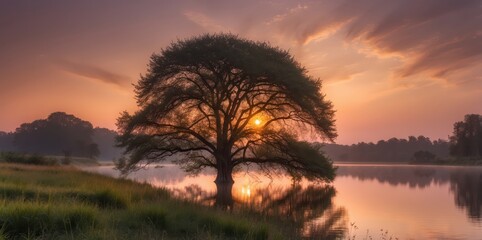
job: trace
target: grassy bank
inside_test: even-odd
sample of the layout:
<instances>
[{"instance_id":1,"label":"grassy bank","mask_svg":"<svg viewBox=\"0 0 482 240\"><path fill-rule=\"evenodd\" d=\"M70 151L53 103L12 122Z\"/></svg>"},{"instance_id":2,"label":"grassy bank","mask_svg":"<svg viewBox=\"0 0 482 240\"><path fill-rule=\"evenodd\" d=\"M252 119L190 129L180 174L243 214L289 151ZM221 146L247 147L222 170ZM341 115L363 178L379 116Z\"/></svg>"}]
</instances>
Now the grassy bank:
<instances>
[{"instance_id":1,"label":"grassy bank","mask_svg":"<svg viewBox=\"0 0 482 240\"><path fill-rule=\"evenodd\" d=\"M149 185L126 180L115 179L91 173L83 172L71 167L51 166L41 166L0 163L0 239L191 239L280 239L282 235L276 225L270 224L258 217L242 213L232 214L172 199L166 190L155 188Z\"/></svg>"}]
</instances>

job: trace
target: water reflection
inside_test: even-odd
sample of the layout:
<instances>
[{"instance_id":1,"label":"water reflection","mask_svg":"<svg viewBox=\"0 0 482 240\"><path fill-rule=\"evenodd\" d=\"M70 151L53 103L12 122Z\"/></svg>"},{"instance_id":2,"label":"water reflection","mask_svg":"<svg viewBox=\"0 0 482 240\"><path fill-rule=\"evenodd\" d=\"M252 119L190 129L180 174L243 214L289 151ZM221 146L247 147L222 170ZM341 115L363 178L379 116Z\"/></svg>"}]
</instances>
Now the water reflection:
<instances>
[{"instance_id":1,"label":"water reflection","mask_svg":"<svg viewBox=\"0 0 482 240\"><path fill-rule=\"evenodd\" d=\"M338 239L344 236L347 229L347 215L344 208L335 206L333 199L336 194L334 186L326 186L310 185L304 186L300 184L293 184L290 188L284 189L280 187L276 188L257 189L253 196L258 196L245 203L249 208L269 216L282 216L290 220L296 228L301 230L301 235L312 238L321 239Z\"/></svg>"},{"instance_id":2,"label":"water reflection","mask_svg":"<svg viewBox=\"0 0 482 240\"><path fill-rule=\"evenodd\" d=\"M422 188L429 187L432 183L441 184L449 181L451 171L444 171L443 169L439 169L423 166L415 166L409 165L405 166L375 165L341 165L337 172L337 176L348 176L362 181L371 180L375 180L382 183L387 183L394 186L402 185L406 185L412 188Z\"/></svg>"},{"instance_id":3,"label":"water reflection","mask_svg":"<svg viewBox=\"0 0 482 240\"><path fill-rule=\"evenodd\" d=\"M472 219L477 221L481 221L482 211L482 173L472 173L470 174L457 172L451 175L450 182L450 189L454 194L454 199L457 206L461 208L466 210L468 216Z\"/></svg>"},{"instance_id":4,"label":"water reflection","mask_svg":"<svg viewBox=\"0 0 482 240\"><path fill-rule=\"evenodd\" d=\"M288 226L292 227L301 236L318 239L341 239L346 233L348 220L345 208L335 206L333 199L336 194L336 189L332 186L326 185L304 184L298 184L293 184L288 187L275 187L269 186L260 188L245 184L239 187L240 191L233 191L233 185L225 185L217 184L217 192L207 192L197 185L186 186L183 190L174 190L175 195L199 203L210 206L214 206L232 211L236 211L240 210L253 212L262 216L280 219L289 223Z\"/></svg>"},{"instance_id":5,"label":"water reflection","mask_svg":"<svg viewBox=\"0 0 482 240\"><path fill-rule=\"evenodd\" d=\"M234 186L217 186L213 181L215 177L215 172L204 172L197 176L187 176L176 166L167 166L163 168L151 167L128 176L129 178L170 189L174 196L181 197L208 206L222 208L232 211L249 211L276 219L282 218L302 236L318 239L346 238L353 234L347 223L354 222L360 229L358 234L365 235L365 230L370 230L370 235L377 239L376 230L381 228L388 229L392 235L402 239L478 239L482 230L482 167L415 166L411 165L360 165L340 164L334 184L337 191L331 186L306 183L294 184L286 177L275 177L271 180L252 172L245 174L241 172L236 175ZM91 170L107 175L118 176L118 172L109 167L100 167Z\"/></svg>"},{"instance_id":6,"label":"water reflection","mask_svg":"<svg viewBox=\"0 0 482 240\"><path fill-rule=\"evenodd\" d=\"M423 189L435 185L450 184L450 190L453 194L455 203L459 208L465 209L469 218L476 221L481 221L482 215L482 168L478 167L459 167L437 166L398 165L397 166L385 165L341 165L338 170L338 177L351 177L363 181L371 180L389 184L393 186L403 185L412 188L418 188Z\"/></svg>"}]
</instances>

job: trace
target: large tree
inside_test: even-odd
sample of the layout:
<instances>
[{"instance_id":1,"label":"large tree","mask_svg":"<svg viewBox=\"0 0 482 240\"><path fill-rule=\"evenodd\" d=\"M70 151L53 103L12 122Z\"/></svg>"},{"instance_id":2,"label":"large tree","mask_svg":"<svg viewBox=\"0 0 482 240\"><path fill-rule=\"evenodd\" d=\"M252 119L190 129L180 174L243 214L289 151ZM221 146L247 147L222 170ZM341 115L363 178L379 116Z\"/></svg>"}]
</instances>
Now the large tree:
<instances>
[{"instance_id":1,"label":"large tree","mask_svg":"<svg viewBox=\"0 0 482 240\"><path fill-rule=\"evenodd\" d=\"M132 115L124 112L118 120L118 125L121 135L118 139L119 146L124 147L129 158L117 166L125 173L137 169L144 164L166 160L170 157L187 171L197 172L206 167L216 168L217 172L216 183L233 183L232 172L240 166L254 164L264 171L277 173L283 170L292 176L327 181L333 180L335 172L331 161L309 143L300 140L317 139L333 140L336 136L334 124L334 111L332 105L321 92L321 81L308 76L306 71L288 52L264 43L242 39L230 34L209 34L175 42L159 53L151 56L147 73L141 77L135 89L139 110Z\"/></svg>"}]
</instances>

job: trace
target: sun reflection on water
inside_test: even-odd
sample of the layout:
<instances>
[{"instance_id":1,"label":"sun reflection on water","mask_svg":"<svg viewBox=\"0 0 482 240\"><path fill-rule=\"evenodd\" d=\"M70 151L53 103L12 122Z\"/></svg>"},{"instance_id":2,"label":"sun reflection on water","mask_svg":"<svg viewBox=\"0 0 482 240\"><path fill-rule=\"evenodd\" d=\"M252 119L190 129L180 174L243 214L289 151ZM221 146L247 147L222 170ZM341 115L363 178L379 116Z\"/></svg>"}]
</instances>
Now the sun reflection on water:
<instances>
[{"instance_id":1,"label":"sun reflection on water","mask_svg":"<svg viewBox=\"0 0 482 240\"><path fill-rule=\"evenodd\" d=\"M250 198L251 194L251 190L250 185L243 185L241 189L241 193L242 197L245 197Z\"/></svg>"}]
</instances>

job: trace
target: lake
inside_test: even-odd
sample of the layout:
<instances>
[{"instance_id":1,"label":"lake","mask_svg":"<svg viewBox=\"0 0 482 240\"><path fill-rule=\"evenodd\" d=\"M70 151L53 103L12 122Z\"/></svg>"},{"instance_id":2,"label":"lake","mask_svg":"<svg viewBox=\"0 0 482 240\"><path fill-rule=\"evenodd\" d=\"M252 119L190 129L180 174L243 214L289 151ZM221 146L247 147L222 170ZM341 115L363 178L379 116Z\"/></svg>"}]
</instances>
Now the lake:
<instances>
[{"instance_id":1,"label":"lake","mask_svg":"<svg viewBox=\"0 0 482 240\"><path fill-rule=\"evenodd\" d=\"M234 201L233 207L245 208L268 214L276 212L291 220L303 235L310 238L332 239L354 237L358 239L387 239L391 237L401 239L482 239L482 167L456 166L385 165L380 164L337 164L338 168L336 180L330 184L302 182L295 184L287 177L269 177L247 170L236 173L232 193ZM162 167L152 166L129 175L131 179L170 189L175 196L208 205L214 205L216 201L215 173L207 171L196 176L188 176L176 166L167 164ZM110 176L120 175L111 165L87 169Z\"/></svg>"}]
</instances>

